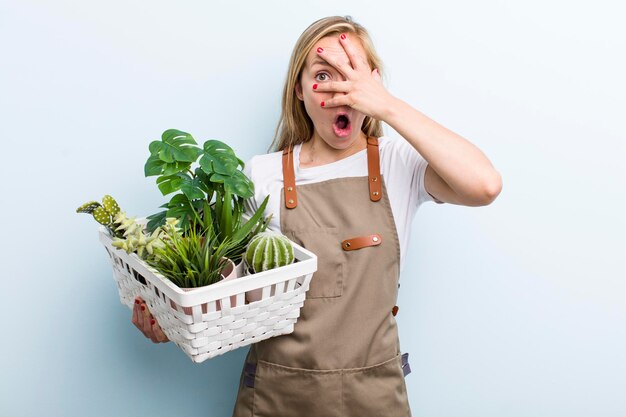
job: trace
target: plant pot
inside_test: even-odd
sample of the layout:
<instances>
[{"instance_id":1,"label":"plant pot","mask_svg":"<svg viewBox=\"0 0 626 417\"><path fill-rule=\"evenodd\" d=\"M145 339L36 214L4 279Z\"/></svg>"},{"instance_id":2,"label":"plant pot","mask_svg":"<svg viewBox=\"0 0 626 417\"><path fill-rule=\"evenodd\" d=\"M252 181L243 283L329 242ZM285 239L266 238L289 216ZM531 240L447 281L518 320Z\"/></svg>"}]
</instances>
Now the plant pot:
<instances>
[{"instance_id":1,"label":"plant pot","mask_svg":"<svg viewBox=\"0 0 626 417\"><path fill-rule=\"evenodd\" d=\"M223 277L221 281L226 281L234 279L240 276L238 272L236 264L230 259L226 267L222 271L222 277ZM231 307L236 307L236 301L237 295L230 296L230 303ZM216 308L220 312L222 308L221 304L221 300L217 300Z\"/></svg>"},{"instance_id":2,"label":"plant pot","mask_svg":"<svg viewBox=\"0 0 626 417\"><path fill-rule=\"evenodd\" d=\"M262 287L254 290L248 291L246 293L246 302L249 303L261 300L262 298ZM243 264L243 275L241 276L251 275L255 274L254 270L246 264ZM275 288L273 285L270 292L270 296L275 295Z\"/></svg>"},{"instance_id":3,"label":"plant pot","mask_svg":"<svg viewBox=\"0 0 626 417\"><path fill-rule=\"evenodd\" d=\"M228 259L226 266L222 269L220 282L224 280L230 280L238 277L235 263L232 260ZM186 315L192 315L192 307L182 307L183 311ZM206 303L201 304L202 309L202 313L205 314L208 312L208 304ZM216 304L216 310L221 312L221 301L217 299ZM231 296L231 307L234 307L236 304L236 296ZM203 287L196 287L194 288L180 288L184 291L188 292ZM175 305L171 299L170 302L171 307L175 309Z\"/></svg>"}]
</instances>

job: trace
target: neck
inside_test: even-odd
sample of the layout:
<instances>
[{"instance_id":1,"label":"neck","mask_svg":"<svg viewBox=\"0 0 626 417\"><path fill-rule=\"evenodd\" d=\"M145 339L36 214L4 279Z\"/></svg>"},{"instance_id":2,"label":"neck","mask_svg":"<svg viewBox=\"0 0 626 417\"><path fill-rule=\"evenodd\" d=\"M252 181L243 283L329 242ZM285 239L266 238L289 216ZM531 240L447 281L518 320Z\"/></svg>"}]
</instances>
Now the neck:
<instances>
[{"instance_id":1,"label":"neck","mask_svg":"<svg viewBox=\"0 0 626 417\"><path fill-rule=\"evenodd\" d=\"M318 136L314 134L310 140L302 144L300 155L300 166L309 166L307 167L322 165L338 161L362 150L367 147L367 137L361 130L357 139L347 147L342 149L336 149L330 146L322 139Z\"/></svg>"}]
</instances>

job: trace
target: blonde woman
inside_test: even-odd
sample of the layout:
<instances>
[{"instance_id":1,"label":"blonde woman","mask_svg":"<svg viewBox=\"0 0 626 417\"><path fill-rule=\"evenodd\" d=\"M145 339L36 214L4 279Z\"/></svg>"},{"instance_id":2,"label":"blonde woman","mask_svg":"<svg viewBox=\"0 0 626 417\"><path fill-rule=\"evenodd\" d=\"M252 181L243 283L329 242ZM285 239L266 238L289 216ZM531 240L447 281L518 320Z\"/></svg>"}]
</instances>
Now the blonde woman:
<instances>
[{"instance_id":1,"label":"blonde woman","mask_svg":"<svg viewBox=\"0 0 626 417\"><path fill-rule=\"evenodd\" d=\"M365 29L349 17L333 16L316 21L302 33L293 50L282 98L282 113L273 143L274 152L252 157L246 165L246 172L255 184L255 196L247 202L251 213L268 194L270 198L266 211L273 213L271 226L318 255L318 268L313 277L293 333L264 340L250 346L241 376L233 417L270 416L290 417L367 416L406 417L411 415L404 378L410 372L407 353L401 353L396 322L399 276L409 238L410 223L419 205L425 201L471 206L489 205L501 191L501 176L479 149L386 91L381 79L382 64ZM402 137L383 136L382 121L394 128Z\"/></svg>"},{"instance_id":2,"label":"blonde woman","mask_svg":"<svg viewBox=\"0 0 626 417\"><path fill-rule=\"evenodd\" d=\"M249 214L270 194L266 215L273 214L270 226L318 255L318 265L293 332L251 344L242 370L233 417L288 417L371 416L406 417L411 415L404 378L410 371L407 353L401 353L396 319L399 277L408 246L410 225L419 205L428 201L470 206L489 205L501 191L501 176L478 148L389 93L382 84L383 67L366 29L348 17L333 16L316 21L304 31L294 46L282 98L282 111L270 153L253 157L246 163L246 173L255 185L255 196L247 202ZM168 341L140 299L133 314L133 323L154 342ZM400 136L383 136L382 121L392 127Z\"/></svg>"}]
</instances>

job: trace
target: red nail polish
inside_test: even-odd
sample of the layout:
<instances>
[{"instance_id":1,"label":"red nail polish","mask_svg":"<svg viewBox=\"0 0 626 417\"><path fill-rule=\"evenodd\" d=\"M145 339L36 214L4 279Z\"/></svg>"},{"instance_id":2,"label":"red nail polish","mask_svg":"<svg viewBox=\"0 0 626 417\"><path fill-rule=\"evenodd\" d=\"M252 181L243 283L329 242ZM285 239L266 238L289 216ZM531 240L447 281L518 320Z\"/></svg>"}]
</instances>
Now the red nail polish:
<instances>
[{"instance_id":1,"label":"red nail polish","mask_svg":"<svg viewBox=\"0 0 626 417\"><path fill-rule=\"evenodd\" d=\"M151 325L154 325L156 322L154 319L151 319Z\"/></svg>"},{"instance_id":2,"label":"red nail polish","mask_svg":"<svg viewBox=\"0 0 626 417\"><path fill-rule=\"evenodd\" d=\"M323 48L319 47L317 49L318 54L319 53L323 52Z\"/></svg>"},{"instance_id":3,"label":"red nail polish","mask_svg":"<svg viewBox=\"0 0 626 417\"><path fill-rule=\"evenodd\" d=\"M323 100L321 103L322 108L323 107L324 107L325 104Z\"/></svg>"},{"instance_id":4,"label":"red nail polish","mask_svg":"<svg viewBox=\"0 0 626 417\"><path fill-rule=\"evenodd\" d=\"M140 301L137 299L135 299L135 303L138 304L140 304Z\"/></svg>"},{"instance_id":5,"label":"red nail polish","mask_svg":"<svg viewBox=\"0 0 626 417\"><path fill-rule=\"evenodd\" d=\"M314 84L313 87L314 90L317 89L318 84Z\"/></svg>"},{"instance_id":6,"label":"red nail polish","mask_svg":"<svg viewBox=\"0 0 626 417\"><path fill-rule=\"evenodd\" d=\"M141 310L144 311L145 311L145 307L146 309L145 305L141 305Z\"/></svg>"},{"instance_id":7,"label":"red nail polish","mask_svg":"<svg viewBox=\"0 0 626 417\"><path fill-rule=\"evenodd\" d=\"M341 39L346 39L346 35L345 34L341 34L340 38L341 36Z\"/></svg>"}]
</instances>

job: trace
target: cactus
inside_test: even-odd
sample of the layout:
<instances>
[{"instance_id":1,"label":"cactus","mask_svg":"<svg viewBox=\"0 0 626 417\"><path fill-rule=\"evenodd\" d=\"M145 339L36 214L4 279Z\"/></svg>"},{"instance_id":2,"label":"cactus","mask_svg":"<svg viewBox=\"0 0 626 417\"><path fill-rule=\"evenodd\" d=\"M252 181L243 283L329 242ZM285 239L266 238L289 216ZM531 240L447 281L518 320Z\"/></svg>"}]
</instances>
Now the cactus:
<instances>
[{"instance_id":1,"label":"cactus","mask_svg":"<svg viewBox=\"0 0 626 417\"><path fill-rule=\"evenodd\" d=\"M288 265L294 262L294 255L293 248L290 241L284 235L268 230L255 235L250 241L246 249L245 257L247 265L251 267L255 273L283 266Z\"/></svg>"}]
</instances>

